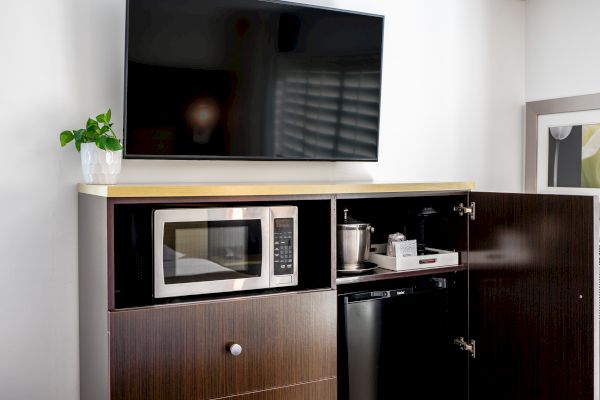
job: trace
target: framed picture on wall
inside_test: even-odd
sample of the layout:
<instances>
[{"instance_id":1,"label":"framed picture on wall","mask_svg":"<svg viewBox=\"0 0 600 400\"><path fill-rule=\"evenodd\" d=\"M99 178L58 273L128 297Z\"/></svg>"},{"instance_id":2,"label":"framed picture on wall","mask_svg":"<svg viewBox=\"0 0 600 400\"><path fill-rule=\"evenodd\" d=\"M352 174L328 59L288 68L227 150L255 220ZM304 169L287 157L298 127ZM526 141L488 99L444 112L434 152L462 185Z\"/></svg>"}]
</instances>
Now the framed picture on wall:
<instances>
[{"instance_id":1,"label":"framed picture on wall","mask_svg":"<svg viewBox=\"0 0 600 400\"><path fill-rule=\"evenodd\" d=\"M587 95L531 102L526 104L525 181L526 192L600 195L600 94Z\"/></svg>"}]
</instances>

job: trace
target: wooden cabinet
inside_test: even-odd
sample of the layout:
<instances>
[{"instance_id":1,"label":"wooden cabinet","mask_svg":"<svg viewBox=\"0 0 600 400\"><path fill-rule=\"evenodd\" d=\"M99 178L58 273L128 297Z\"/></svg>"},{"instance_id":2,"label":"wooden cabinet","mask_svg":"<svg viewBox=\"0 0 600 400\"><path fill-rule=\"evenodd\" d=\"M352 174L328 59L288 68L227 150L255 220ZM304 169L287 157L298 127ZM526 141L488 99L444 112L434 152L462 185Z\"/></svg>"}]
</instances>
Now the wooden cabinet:
<instances>
[{"instance_id":1,"label":"wooden cabinet","mask_svg":"<svg viewBox=\"0 0 600 400\"><path fill-rule=\"evenodd\" d=\"M331 258L332 199L330 195L274 196L219 196L114 197L81 192L79 199L80 376L81 398L87 400L127 399L202 400L229 398L243 400L311 399L332 400L337 399L337 302ZM153 298L152 286L151 214L154 207L175 207L230 206L234 204L261 205L274 204L296 205L302 214L309 216L299 228L298 235L303 244L299 253L299 284L291 288L173 298ZM241 345L242 353L236 357L227 350L233 343ZM96 192L98 186L88 188ZM132 231L133 220L137 229Z\"/></svg>"},{"instance_id":2,"label":"wooden cabinet","mask_svg":"<svg viewBox=\"0 0 600 400\"><path fill-rule=\"evenodd\" d=\"M375 290L422 276L450 277L454 286L449 301L450 329L459 337L476 343L475 359L448 340L452 356L447 398L462 400L560 400L565 399L594 400L594 375L598 370L598 326L598 198L591 197L486 193L472 193L470 184L414 185L283 185L199 187L139 187L131 186L85 187L80 188L80 341L81 399L130 399L335 400L344 380L344 356L337 347L337 295L365 289ZM162 300L152 298L150 276L138 266L150 262L122 257L128 236L126 207L150 208L156 203L174 204L292 204L300 207L299 286L278 291ZM343 209L348 207L356 219L371 223L376 228L371 243L385 243L387 234L402 230L412 237L427 237L429 246L459 252L460 264L434 270L395 272L380 269L368 275L336 277L336 223ZM455 206L476 203L475 218L455 212ZM228 353L228 346L236 342L243 348L239 357ZM404 393L402 376L397 377L398 394ZM438 213L436 219L421 219L433 209Z\"/></svg>"},{"instance_id":3,"label":"wooden cabinet","mask_svg":"<svg viewBox=\"0 0 600 400\"><path fill-rule=\"evenodd\" d=\"M337 205L356 209L362 219L391 233L416 222L412 217L424 208L435 209L440 217L428 227L433 230L428 239L461 253L461 264L450 268L421 271L422 275L452 277L459 281L456 286L452 315L457 322L454 327L455 338L463 337L467 343L475 342L475 358L466 352L464 357L444 361L452 364L453 382L460 383L453 388L448 384L447 398L477 400L525 400L594 399L594 372L598 371L597 350L594 340L598 319L598 199L594 197L470 192L462 198L452 194L418 198L386 195L340 196ZM338 277L338 291L348 292L396 285L414 278L419 271L401 272L381 271L366 277ZM474 217L453 215L457 200L464 204L475 203ZM444 382L445 376L430 376L432 382ZM398 377L398 386L408 383ZM447 346L456 347L452 340L447 340ZM447 231L445 225L454 227L452 232ZM344 372L342 367L339 372L341 382Z\"/></svg>"},{"instance_id":4,"label":"wooden cabinet","mask_svg":"<svg viewBox=\"0 0 600 400\"><path fill-rule=\"evenodd\" d=\"M200 400L217 398L336 377L336 292L328 291L269 296L146 309L110 312L111 399L145 399L149 400L188 399ZM233 344L240 344L242 353L235 357L227 349Z\"/></svg>"},{"instance_id":5,"label":"wooden cabinet","mask_svg":"<svg viewBox=\"0 0 600 400\"><path fill-rule=\"evenodd\" d=\"M470 329L469 336L477 342L477 357L470 361L470 399L481 400L527 399L544 400L578 399L592 400L594 395L594 372L598 367L594 362L594 311L598 297L597 198L573 196L508 194L498 193L473 193L470 198L478 204L476 219L470 223L470 244L468 264L469 279Z\"/></svg>"}]
</instances>

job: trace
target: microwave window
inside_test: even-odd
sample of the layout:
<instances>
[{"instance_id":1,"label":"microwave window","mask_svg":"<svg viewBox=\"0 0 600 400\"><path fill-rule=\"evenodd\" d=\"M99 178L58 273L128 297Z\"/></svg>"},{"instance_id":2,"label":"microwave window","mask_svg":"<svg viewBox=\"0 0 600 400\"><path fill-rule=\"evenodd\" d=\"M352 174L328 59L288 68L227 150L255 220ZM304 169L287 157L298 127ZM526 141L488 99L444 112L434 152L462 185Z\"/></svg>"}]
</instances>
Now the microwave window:
<instances>
[{"instance_id":1,"label":"microwave window","mask_svg":"<svg viewBox=\"0 0 600 400\"><path fill-rule=\"evenodd\" d=\"M261 224L260 219L254 220L237 220L165 223L163 245L163 263L165 284L178 284L192 282L202 282L260 277L262 262Z\"/></svg>"}]
</instances>

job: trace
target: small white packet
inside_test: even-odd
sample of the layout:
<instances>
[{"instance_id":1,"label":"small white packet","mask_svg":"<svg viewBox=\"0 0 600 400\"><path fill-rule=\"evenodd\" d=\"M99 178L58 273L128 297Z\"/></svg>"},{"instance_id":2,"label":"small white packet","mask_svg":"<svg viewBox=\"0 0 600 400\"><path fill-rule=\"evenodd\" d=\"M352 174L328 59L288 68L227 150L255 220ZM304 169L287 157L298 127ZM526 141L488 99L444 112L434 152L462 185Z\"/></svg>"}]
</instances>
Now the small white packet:
<instances>
[{"instance_id":1,"label":"small white packet","mask_svg":"<svg viewBox=\"0 0 600 400\"><path fill-rule=\"evenodd\" d=\"M404 240L406 241L393 242L395 250L396 257L402 257L417 256L417 240Z\"/></svg>"}]
</instances>

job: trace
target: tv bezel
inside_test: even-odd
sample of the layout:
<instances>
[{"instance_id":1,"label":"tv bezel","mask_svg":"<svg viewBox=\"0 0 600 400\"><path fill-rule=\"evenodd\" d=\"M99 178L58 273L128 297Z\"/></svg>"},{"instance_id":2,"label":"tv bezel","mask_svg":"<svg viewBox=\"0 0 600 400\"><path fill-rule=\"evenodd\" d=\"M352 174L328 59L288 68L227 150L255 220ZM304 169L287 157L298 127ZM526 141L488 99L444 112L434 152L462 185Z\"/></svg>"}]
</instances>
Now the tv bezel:
<instances>
[{"instance_id":1,"label":"tv bezel","mask_svg":"<svg viewBox=\"0 0 600 400\"><path fill-rule=\"evenodd\" d=\"M383 72L383 61L385 26L385 16L383 15L356 11L323 6L313 5L296 2L280 0L254 0L252 1L295 6L306 8L339 12L364 16L380 18L382 25L380 71L379 112L377 124L377 135L376 152L374 158L347 158L341 157L331 158L283 157L251 156L247 156L181 155L129 154L127 151L127 105L128 99L127 84L128 80L129 20L129 14L130 0L126 0L125 27L124 78L123 130L123 159L173 160L211 160L256 161L311 162L309 161L322 162L378 162L379 154L380 131L381 117L381 108Z\"/></svg>"}]
</instances>

